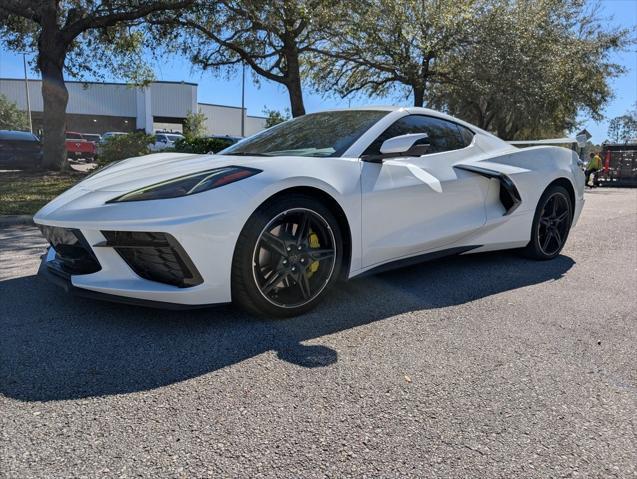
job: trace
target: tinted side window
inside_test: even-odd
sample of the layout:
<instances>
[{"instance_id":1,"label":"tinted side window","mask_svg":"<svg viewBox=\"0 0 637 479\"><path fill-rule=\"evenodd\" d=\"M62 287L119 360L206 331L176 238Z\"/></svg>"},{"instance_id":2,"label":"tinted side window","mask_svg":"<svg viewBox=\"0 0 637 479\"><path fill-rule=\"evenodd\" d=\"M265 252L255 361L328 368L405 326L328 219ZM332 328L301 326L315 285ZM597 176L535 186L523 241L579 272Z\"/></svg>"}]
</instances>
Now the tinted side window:
<instances>
[{"instance_id":1,"label":"tinted side window","mask_svg":"<svg viewBox=\"0 0 637 479\"><path fill-rule=\"evenodd\" d=\"M380 154L380 148L383 142L388 139L397 136L414 133L427 133L431 144L430 153L434 153L464 148L467 144L461 132L454 123L444 120L432 117L417 115L410 115L398 120L376 139L367 149L363 154Z\"/></svg>"},{"instance_id":2,"label":"tinted side window","mask_svg":"<svg viewBox=\"0 0 637 479\"><path fill-rule=\"evenodd\" d=\"M456 124L456 126L460 132L461 135L464 142L465 147L470 145L473 140L474 134L472 131L465 127L458 124Z\"/></svg>"},{"instance_id":3,"label":"tinted side window","mask_svg":"<svg viewBox=\"0 0 637 479\"><path fill-rule=\"evenodd\" d=\"M83 139L81 135L76 133L74 133L66 132L66 139L75 140Z\"/></svg>"}]
</instances>

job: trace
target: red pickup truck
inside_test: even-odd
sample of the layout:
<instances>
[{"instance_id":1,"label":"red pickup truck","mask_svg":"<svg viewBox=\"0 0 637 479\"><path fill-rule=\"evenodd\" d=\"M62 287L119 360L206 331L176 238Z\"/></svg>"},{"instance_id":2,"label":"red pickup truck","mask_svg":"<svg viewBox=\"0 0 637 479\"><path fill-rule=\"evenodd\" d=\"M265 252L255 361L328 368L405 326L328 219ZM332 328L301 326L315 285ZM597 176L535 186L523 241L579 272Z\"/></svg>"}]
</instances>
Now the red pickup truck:
<instances>
[{"instance_id":1,"label":"red pickup truck","mask_svg":"<svg viewBox=\"0 0 637 479\"><path fill-rule=\"evenodd\" d=\"M66 131L66 141L67 157L77 159L82 158L90 161L94 161L97 155L97 148L95 143L84 138L81 133Z\"/></svg>"}]
</instances>

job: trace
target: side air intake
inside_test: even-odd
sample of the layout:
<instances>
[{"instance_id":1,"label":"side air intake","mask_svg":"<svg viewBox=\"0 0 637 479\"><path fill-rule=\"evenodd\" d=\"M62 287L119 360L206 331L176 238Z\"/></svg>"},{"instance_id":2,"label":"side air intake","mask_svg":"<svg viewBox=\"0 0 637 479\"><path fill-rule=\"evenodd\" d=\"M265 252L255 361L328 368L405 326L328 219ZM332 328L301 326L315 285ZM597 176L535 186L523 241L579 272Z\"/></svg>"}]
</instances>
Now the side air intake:
<instances>
[{"instance_id":1,"label":"side air intake","mask_svg":"<svg viewBox=\"0 0 637 479\"><path fill-rule=\"evenodd\" d=\"M485 177L497 179L500 184L499 198L506 211L505 210L504 216L509 215L518 208L521 203L521 197L517 188L510 177L501 172L473 165L455 165L454 168L472 172Z\"/></svg>"},{"instance_id":2,"label":"side air intake","mask_svg":"<svg viewBox=\"0 0 637 479\"><path fill-rule=\"evenodd\" d=\"M138 276L149 280L185 288L194 286L202 283L203 279L185 250L172 235L166 233L154 232L101 231L107 241L96 245L96 247L112 247L124 260Z\"/></svg>"}]
</instances>

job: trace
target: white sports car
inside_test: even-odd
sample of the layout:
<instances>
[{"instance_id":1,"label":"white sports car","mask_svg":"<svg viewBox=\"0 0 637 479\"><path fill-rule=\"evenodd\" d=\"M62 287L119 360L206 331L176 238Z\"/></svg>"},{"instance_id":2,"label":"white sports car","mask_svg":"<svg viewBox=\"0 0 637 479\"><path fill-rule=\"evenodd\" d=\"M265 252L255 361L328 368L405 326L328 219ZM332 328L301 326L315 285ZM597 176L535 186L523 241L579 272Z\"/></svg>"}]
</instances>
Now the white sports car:
<instances>
[{"instance_id":1,"label":"white sports car","mask_svg":"<svg viewBox=\"0 0 637 479\"><path fill-rule=\"evenodd\" d=\"M42 208L34 218L51 245L44 257L40 272L78 294L163 307L196 307L233 301L250 311L271 316L290 316L303 313L316 305L336 281L446 255L519 248L535 259L550 259L559 254L583 207L584 178L575 152L557 147L517 148L465 122L428 109L379 107L319 112L296 118L246 139L215 155L158 154L124 160L98 171Z\"/></svg>"}]
</instances>

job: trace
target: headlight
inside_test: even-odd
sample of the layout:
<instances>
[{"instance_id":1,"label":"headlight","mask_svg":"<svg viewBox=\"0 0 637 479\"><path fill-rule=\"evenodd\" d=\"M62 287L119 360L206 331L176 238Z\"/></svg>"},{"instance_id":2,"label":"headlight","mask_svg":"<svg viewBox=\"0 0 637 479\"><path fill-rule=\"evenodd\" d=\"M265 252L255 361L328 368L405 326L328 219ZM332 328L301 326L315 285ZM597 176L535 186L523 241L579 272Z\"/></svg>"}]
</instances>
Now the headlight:
<instances>
[{"instance_id":1,"label":"headlight","mask_svg":"<svg viewBox=\"0 0 637 479\"><path fill-rule=\"evenodd\" d=\"M152 185L130 192L108 201L107 203L164 199L181 197L203 192L253 176L263 171L252 168L236 166L229 166L196 173L176 178Z\"/></svg>"}]
</instances>

